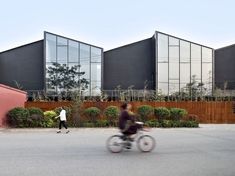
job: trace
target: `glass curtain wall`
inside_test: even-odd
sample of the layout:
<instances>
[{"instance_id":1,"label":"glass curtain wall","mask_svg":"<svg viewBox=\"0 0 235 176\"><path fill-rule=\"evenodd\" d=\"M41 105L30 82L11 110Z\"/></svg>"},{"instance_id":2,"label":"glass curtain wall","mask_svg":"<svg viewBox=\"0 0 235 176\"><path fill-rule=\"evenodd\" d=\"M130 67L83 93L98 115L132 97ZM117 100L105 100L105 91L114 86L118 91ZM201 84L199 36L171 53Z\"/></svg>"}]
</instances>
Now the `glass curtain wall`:
<instances>
[{"instance_id":1,"label":"glass curtain wall","mask_svg":"<svg viewBox=\"0 0 235 176\"><path fill-rule=\"evenodd\" d=\"M156 61L157 65L156 82L156 89L164 95L177 95L182 92L189 93L193 86L197 87L198 90L205 95L211 95L212 91L213 75L212 71L213 59L213 49L200 45L178 38L164 34L157 31L155 36L156 40Z\"/></svg>"},{"instance_id":2,"label":"glass curtain wall","mask_svg":"<svg viewBox=\"0 0 235 176\"><path fill-rule=\"evenodd\" d=\"M48 69L53 63L57 63L62 65L65 64L69 68L74 66L78 66L80 72L86 73L80 76L78 74L74 79L82 85L80 88L81 91L84 96L95 96L100 95L101 89L101 68L102 52L102 48L97 47L77 41L46 32L45 33L45 51L46 73L46 91L58 92L60 91L58 87L51 86L49 82L48 75ZM58 75L55 75L55 79L56 77ZM74 88L78 90L79 88ZM88 82L86 83L83 82Z\"/></svg>"}]
</instances>

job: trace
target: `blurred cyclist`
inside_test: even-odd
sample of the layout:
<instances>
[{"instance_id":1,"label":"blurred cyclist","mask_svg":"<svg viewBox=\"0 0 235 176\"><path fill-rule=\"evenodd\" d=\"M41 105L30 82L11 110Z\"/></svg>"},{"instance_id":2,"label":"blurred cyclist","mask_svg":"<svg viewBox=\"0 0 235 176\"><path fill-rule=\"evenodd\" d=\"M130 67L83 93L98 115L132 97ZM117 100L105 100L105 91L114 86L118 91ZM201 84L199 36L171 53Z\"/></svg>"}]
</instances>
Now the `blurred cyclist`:
<instances>
[{"instance_id":1,"label":"blurred cyclist","mask_svg":"<svg viewBox=\"0 0 235 176\"><path fill-rule=\"evenodd\" d=\"M121 131L124 135L129 135L136 134L137 130L140 128L142 128L142 125L136 123L135 120L135 116L133 112L131 111L132 109L132 105L128 103L125 103L121 105L121 113L119 119L119 127Z\"/></svg>"}]
</instances>

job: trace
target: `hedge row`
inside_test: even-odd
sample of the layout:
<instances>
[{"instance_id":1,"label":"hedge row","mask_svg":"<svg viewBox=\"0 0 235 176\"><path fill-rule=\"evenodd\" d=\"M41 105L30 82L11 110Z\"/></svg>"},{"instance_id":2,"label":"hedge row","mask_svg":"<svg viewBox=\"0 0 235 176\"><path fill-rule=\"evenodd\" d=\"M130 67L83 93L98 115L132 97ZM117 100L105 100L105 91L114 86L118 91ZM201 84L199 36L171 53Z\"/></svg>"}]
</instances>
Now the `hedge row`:
<instances>
[{"instance_id":1,"label":"hedge row","mask_svg":"<svg viewBox=\"0 0 235 176\"><path fill-rule=\"evenodd\" d=\"M195 115L187 115L187 111L183 109L177 108L170 108L160 107L154 108L148 105L142 105L137 108L136 115L136 120L145 122L145 124L151 127L198 127L197 116ZM102 127L117 126L118 119L120 112L119 108L116 106L109 106L103 111L102 111L96 107L90 107L84 110L74 111L73 108L65 107L67 114L67 122L69 126L74 127ZM8 122L10 126L15 127L53 127L57 126L57 120L54 118L59 115L60 110L57 108L53 110L44 112L38 108L15 108L10 110L8 114Z\"/></svg>"}]
</instances>

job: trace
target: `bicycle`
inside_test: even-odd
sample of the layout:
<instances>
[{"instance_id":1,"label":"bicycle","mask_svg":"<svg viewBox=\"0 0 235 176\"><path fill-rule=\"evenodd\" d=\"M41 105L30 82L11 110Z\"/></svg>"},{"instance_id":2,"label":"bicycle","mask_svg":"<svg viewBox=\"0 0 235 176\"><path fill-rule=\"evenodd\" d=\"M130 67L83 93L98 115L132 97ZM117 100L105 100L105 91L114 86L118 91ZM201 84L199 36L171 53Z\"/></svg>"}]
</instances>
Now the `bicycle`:
<instances>
[{"instance_id":1,"label":"bicycle","mask_svg":"<svg viewBox=\"0 0 235 176\"><path fill-rule=\"evenodd\" d=\"M154 149L156 144L155 140L152 136L144 134L147 130L143 129L145 128L141 128L137 130L137 133L131 136L123 134L120 134L114 135L108 138L106 144L108 150L113 153L119 153L125 149L131 149L132 145L132 143L136 141L137 147L141 152L150 152ZM141 122L135 122L142 125L143 127L143 123Z\"/></svg>"}]
</instances>

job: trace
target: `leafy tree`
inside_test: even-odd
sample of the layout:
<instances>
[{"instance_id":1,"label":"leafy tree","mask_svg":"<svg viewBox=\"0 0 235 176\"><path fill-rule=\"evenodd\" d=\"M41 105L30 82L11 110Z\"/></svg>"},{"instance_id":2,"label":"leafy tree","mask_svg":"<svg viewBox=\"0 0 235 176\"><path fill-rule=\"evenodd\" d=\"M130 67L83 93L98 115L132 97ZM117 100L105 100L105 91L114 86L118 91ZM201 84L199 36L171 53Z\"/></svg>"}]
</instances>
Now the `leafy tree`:
<instances>
[{"instance_id":1,"label":"leafy tree","mask_svg":"<svg viewBox=\"0 0 235 176\"><path fill-rule=\"evenodd\" d=\"M78 78L86 73L84 72L80 72L79 69L79 65L71 66L73 67L68 67L66 64L52 63L52 66L48 67L47 71L48 77L47 77L49 85L49 87L53 88L53 89L57 88L62 91L68 91L75 88L80 88L80 90L84 90L88 88L88 86L89 82L84 78L80 79Z\"/></svg>"}]
</instances>

